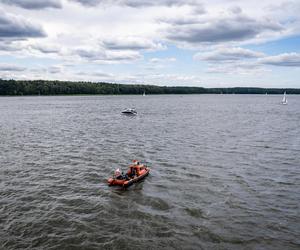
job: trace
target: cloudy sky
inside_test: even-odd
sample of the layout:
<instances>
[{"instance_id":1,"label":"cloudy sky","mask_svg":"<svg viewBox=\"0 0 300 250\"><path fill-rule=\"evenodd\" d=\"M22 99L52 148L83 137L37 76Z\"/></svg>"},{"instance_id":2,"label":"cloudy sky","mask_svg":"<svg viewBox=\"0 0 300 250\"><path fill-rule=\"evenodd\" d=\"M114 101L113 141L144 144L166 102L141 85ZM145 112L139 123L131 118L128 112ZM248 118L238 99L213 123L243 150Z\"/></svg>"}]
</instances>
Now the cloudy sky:
<instances>
[{"instance_id":1,"label":"cloudy sky","mask_svg":"<svg viewBox=\"0 0 300 250\"><path fill-rule=\"evenodd\" d=\"M102 81L145 84L216 87L239 86L281 87L300 87L300 0L263 0L259 1L237 0L34 0L0 0L0 78L29 79L44 79Z\"/></svg>"}]
</instances>

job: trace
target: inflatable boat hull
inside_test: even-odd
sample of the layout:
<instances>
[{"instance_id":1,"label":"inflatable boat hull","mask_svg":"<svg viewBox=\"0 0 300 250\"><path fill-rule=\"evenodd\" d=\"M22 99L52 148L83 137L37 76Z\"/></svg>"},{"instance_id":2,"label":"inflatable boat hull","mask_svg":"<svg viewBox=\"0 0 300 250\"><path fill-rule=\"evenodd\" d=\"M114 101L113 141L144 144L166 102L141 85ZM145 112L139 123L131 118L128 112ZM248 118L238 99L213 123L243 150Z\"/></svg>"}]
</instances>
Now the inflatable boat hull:
<instances>
[{"instance_id":1,"label":"inflatable boat hull","mask_svg":"<svg viewBox=\"0 0 300 250\"><path fill-rule=\"evenodd\" d=\"M140 175L128 180L121 180L113 178L109 178L108 181L108 185L111 186L117 186L128 187L134 183L141 181L143 179L149 174L150 170L149 168L146 168L141 171Z\"/></svg>"}]
</instances>

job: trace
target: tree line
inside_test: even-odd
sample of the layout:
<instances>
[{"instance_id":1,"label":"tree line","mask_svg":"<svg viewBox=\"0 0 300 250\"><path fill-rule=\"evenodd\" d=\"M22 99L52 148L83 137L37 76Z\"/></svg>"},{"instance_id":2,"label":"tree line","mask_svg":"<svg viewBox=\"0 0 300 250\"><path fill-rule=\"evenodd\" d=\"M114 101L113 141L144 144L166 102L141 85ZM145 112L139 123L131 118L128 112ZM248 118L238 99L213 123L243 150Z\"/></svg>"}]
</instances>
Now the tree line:
<instances>
[{"instance_id":1,"label":"tree line","mask_svg":"<svg viewBox=\"0 0 300 250\"><path fill-rule=\"evenodd\" d=\"M125 95L129 94L140 95L144 93L149 94L267 94L281 94L285 91L289 94L300 94L300 89L286 88L288 89L280 88L267 88L245 87L219 88L188 87L177 86L173 87L150 85L122 84L101 82L82 82L64 81L32 80L6 80L0 79L0 95L12 96L29 95L104 95Z\"/></svg>"}]
</instances>

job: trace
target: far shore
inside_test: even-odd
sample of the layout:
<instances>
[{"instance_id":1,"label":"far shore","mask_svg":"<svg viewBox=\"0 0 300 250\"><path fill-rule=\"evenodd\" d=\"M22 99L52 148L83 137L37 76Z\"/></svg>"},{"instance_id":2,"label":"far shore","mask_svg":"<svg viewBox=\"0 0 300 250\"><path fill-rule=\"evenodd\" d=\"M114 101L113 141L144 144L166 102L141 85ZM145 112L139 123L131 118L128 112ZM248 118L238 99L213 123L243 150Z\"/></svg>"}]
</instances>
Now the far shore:
<instances>
[{"instance_id":1,"label":"far shore","mask_svg":"<svg viewBox=\"0 0 300 250\"><path fill-rule=\"evenodd\" d=\"M0 79L0 96L71 96L104 95L155 95L172 94L176 95L197 94L249 94L272 95L280 95L286 92L286 94L300 94L300 88L270 88L248 87L236 87L216 88L212 88L180 86L163 86L151 85L129 84L124 84L100 82L82 82L38 80L6 80Z\"/></svg>"}]
</instances>

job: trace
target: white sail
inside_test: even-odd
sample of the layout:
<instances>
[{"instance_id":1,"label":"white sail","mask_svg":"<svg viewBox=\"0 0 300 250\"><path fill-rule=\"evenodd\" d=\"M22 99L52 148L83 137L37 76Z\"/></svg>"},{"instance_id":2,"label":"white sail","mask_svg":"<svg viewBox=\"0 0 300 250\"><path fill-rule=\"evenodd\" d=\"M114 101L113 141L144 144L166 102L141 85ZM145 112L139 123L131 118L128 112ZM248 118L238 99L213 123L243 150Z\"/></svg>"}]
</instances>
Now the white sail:
<instances>
[{"instance_id":1,"label":"white sail","mask_svg":"<svg viewBox=\"0 0 300 250\"><path fill-rule=\"evenodd\" d=\"M284 92L283 99L282 100L282 104L287 104L286 92Z\"/></svg>"}]
</instances>

